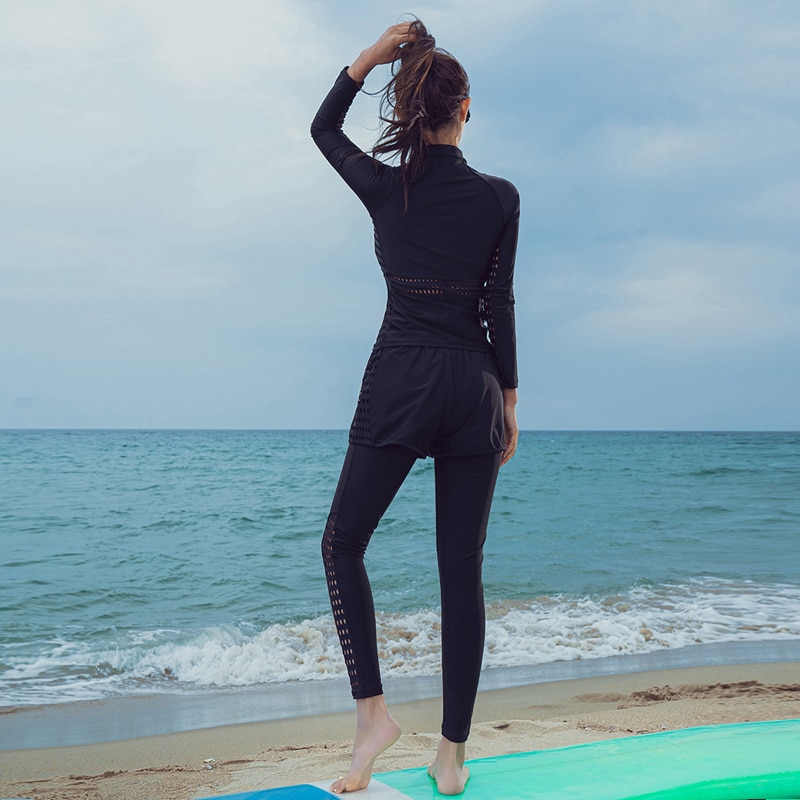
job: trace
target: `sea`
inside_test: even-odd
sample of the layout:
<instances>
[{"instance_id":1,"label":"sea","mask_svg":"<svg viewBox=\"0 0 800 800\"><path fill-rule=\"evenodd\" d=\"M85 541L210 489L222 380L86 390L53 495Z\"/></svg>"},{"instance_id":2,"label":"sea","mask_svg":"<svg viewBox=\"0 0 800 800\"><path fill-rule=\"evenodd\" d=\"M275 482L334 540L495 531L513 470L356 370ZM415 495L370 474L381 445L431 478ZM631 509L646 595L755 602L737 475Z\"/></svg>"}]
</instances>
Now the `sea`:
<instances>
[{"instance_id":1,"label":"sea","mask_svg":"<svg viewBox=\"0 0 800 800\"><path fill-rule=\"evenodd\" d=\"M45 729L56 729L60 744L350 707L347 681L328 603L319 544L348 439L346 430L0 430L0 748L52 743ZM485 547L484 581L488 616L484 668L485 686L650 667L657 664L798 659L800 650L800 432L627 432L523 431L517 456L501 469ZM375 533L366 558L377 610L380 654L386 682L402 699L437 694L439 682L439 604L435 554L433 461L419 460ZM64 738L68 724L52 726L53 714L105 709L108 720L97 731ZM152 710L130 731L119 721L139 700ZM40 722L22 737L14 719Z\"/></svg>"}]
</instances>

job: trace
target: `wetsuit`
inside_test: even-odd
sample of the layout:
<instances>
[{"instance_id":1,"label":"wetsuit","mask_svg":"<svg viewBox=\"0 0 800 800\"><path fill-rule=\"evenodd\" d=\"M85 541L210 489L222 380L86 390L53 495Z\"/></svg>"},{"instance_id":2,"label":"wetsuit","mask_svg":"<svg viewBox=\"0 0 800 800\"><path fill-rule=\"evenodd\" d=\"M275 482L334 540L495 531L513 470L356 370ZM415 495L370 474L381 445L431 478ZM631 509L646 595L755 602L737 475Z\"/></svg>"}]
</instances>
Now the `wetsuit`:
<instances>
[{"instance_id":1,"label":"wetsuit","mask_svg":"<svg viewBox=\"0 0 800 800\"><path fill-rule=\"evenodd\" d=\"M477 172L468 166L459 148L449 145L430 145L428 170L409 188L407 209L400 170L368 157L342 131L343 120L360 86L343 70L323 102L310 128L317 146L366 207L375 227L375 251L388 288L387 310L366 369L349 437L350 443L323 540L322 548L332 608L355 698L381 695L372 595L362 559L371 535L417 457L435 456L437 549L442 603L443 735L454 742L467 740L483 651L484 611L481 578L482 549L504 439L502 389L517 387L513 278L519 214L519 194L510 182Z\"/></svg>"}]
</instances>

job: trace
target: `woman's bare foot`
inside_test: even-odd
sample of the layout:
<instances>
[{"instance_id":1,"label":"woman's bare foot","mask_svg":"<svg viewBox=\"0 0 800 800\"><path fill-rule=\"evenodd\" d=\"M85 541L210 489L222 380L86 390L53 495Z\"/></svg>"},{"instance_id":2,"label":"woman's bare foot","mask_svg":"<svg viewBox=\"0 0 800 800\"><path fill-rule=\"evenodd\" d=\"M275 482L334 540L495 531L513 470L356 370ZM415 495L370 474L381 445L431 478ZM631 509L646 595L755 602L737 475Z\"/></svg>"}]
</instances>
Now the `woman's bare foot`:
<instances>
[{"instance_id":1,"label":"woman's bare foot","mask_svg":"<svg viewBox=\"0 0 800 800\"><path fill-rule=\"evenodd\" d=\"M439 793L445 795L456 795L463 792L469 777L469 769L464 766L465 754L465 743L454 743L442 736L435 759L428 769L428 774L435 780Z\"/></svg>"},{"instance_id":2,"label":"woman's bare foot","mask_svg":"<svg viewBox=\"0 0 800 800\"><path fill-rule=\"evenodd\" d=\"M400 727L388 712L382 695L357 701L357 727L350 769L346 776L340 778L332 784L331 789L334 793L350 792L366 788L370 781L375 760L380 754L397 741L401 732Z\"/></svg>"}]
</instances>

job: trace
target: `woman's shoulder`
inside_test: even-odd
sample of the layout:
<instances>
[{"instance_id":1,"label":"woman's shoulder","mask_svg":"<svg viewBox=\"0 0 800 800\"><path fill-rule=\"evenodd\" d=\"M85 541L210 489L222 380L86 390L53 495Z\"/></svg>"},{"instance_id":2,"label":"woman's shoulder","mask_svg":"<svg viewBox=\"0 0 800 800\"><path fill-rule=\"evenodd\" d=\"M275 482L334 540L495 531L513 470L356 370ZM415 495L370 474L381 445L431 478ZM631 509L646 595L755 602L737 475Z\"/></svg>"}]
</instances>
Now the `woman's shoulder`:
<instances>
[{"instance_id":1,"label":"woman's shoulder","mask_svg":"<svg viewBox=\"0 0 800 800\"><path fill-rule=\"evenodd\" d=\"M499 202L501 206L506 213L512 213L519 205L519 193L515 185L507 179L481 172L473 169L472 171L481 178L492 190Z\"/></svg>"}]
</instances>

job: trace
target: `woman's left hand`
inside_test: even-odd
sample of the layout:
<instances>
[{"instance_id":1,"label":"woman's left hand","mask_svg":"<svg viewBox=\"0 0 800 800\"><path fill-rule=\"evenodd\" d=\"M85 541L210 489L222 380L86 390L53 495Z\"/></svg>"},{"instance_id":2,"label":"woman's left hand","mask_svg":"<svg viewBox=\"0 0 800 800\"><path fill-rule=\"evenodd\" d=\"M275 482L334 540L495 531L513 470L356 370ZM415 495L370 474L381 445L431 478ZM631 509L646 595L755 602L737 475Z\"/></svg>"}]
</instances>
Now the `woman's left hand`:
<instances>
[{"instance_id":1,"label":"woman's left hand","mask_svg":"<svg viewBox=\"0 0 800 800\"><path fill-rule=\"evenodd\" d=\"M516 389L504 389L503 394L504 408L503 406L506 447L502 455L500 466L504 465L512 458L516 451L519 437L519 432L516 415L516 406L518 395Z\"/></svg>"}]
</instances>

